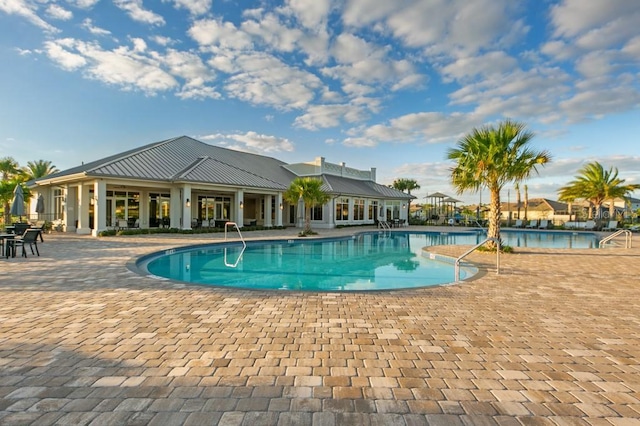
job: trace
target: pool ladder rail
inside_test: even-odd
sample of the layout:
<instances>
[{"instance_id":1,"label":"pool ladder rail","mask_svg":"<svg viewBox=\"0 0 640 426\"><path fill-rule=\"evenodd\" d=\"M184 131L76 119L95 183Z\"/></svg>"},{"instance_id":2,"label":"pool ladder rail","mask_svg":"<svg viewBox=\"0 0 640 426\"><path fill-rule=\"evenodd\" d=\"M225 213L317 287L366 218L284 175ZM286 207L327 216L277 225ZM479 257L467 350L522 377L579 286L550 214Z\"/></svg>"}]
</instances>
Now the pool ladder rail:
<instances>
[{"instance_id":1,"label":"pool ladder rail","mask_svg":"<svg viewBox=\"0 0 640 426\"><path fill-rule=\"evenodd\" d=\"M632 248L632 232L627 229L621 229L611 234L604 238L599 242L599 248L603 248L605 244L609 242L613 239L625 233L625 248Z\"/></svg>"},{"instance_id":2,"label":"pool ladder rail","mask_svg":"<svg viewBox=\"0 0 640 426\"><path fill-rule=\"evenodd\" d=\"M487 238L470 249L464 253L455 260L454 273L455 278L455 282L460 282L460 266L461 260L470 254L478 248L483 245L490 241L494 241L497 245L496 254L496 274L500 274L500 256L501 244L500 239L494 238Z\"/></svg>"},{"instance_id":3,"label":"pool ladder rail","mask_svg":"<svg viewBox=\"0 0 640 426\"><path fill-rule=\"evenodd\" d=\"M229 226L234 226L236 229L243 246L241 251L237 259L232 263L227 260L227 247L224 248L224 262L226 267L236 268L239 263L242 259L243 254L246 248L246 243L236 222L225 222L225 241L227 241L227 234Z\"/></svg>"}]
</instances>

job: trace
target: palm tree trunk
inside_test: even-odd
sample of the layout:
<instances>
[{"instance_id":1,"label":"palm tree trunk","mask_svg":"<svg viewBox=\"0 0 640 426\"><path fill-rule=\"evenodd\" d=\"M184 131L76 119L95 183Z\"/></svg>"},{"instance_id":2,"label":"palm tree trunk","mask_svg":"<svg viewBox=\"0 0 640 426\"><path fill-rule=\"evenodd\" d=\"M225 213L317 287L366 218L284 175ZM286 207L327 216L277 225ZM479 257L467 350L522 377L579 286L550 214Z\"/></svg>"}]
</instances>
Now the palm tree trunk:
<instances>
[{"instance_id":1,"label":"palm tree trunk","mask_svg":"<svg viewBox=\"0 0 640 426\"><path fill-rule=\"evenodd\" d=\"M305 205L305 227L304 232L307 233L311 233L311 221L310 208Z\"/></svg>"},{"instance_id":2,"label":"palm tree trunk","mask_svg":"<svg viewBox=\"0 0 640 426\"><path fill-rule=\"evenodd\" d=\"M500 222L501 212L500 199L499 188L490 188L490 201L489 222L487 234L487 238L492 238L500 240ZM488 242L487 246L492 249L495 249L497 246L495 242Z\"/></svg>"}]
</instances>

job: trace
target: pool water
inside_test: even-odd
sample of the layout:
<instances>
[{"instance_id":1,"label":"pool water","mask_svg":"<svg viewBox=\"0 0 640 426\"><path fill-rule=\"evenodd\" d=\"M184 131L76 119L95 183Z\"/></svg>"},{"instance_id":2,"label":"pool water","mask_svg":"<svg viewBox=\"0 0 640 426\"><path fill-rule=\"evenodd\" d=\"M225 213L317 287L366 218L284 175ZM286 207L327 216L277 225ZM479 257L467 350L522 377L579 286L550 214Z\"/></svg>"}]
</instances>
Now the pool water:
<instances>
[{"instance_id":1,"label":"pool water","mask_svg":"<svg viewBox=\"0 0 640 426\"><path fill-rule=\"evenodd\" d=\"M439 256L425 256L422 250L424 246L455 244L470 245L483 241L487 236L478 233L416 232L369 232L350 237L327 239L303 239L272 241L249 241L245 249L240 242L207 245L172 250L145 257L137 265L151 275L184 282L236 288L274 290L325 291L359 291L403 289L425 287L454 282L454 266L452 261ZM514 247L549 247L560 248L597 247L597 239L594 234L521 231L500 233L504 243ZM474 268L462 267L460 279L468 278L477 272Z\"/></svg>"}]
</instances>

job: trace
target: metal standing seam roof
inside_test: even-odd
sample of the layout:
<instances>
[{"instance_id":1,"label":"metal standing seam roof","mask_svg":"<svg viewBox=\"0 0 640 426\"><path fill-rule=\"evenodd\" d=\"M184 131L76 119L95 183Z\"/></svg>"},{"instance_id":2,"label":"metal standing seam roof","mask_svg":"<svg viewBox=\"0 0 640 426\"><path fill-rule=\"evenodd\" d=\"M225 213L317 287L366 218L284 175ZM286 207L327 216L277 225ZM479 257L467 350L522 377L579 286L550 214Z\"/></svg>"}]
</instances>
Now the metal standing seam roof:
<instances>
[{"instance_id":1,"label":"metal standing seam roof","mask_svg":"<svg viewBox=\"0 0 640 426\"><path fill-rule=\"evenodd\" d=\"M323 175L323 179L329 189L324 190L333 194L356 195L382 198L407 199L411 199L415 197L393 188L370 181L365 181L347 178L331 175Z\"/></svg>"},{"instance_id":2,"label":"metal standing seam roof","mask_svg":"<svg viewBox=\"0 0 640 426\"><path fill-rule=\"evenodd\" d=\"M209 183L265 189L286 190L296 175L284 167L286 163L271 157L243 152L207 144L187 136L180 136L140 147L56 173L35 181L56 179L84 173L88 176L175 182ZM324 174L323 179L323 190L333 194L356 195L381 198L410 199L415 197L398 190L370 181L365 181Z\"/></svg>"}]
</instances>

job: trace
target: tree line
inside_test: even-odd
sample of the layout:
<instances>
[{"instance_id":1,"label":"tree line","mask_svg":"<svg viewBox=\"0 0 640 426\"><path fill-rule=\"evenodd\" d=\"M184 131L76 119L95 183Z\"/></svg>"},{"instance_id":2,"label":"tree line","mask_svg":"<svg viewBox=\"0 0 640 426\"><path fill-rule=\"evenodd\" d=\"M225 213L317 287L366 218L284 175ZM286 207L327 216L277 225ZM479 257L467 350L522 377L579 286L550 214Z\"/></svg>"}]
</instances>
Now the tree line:
<instances>
[{"instance_id":1,"label":"tree line","mask_svg":"<svg viewBox=\"0 0 640 426\"><path fill-rule=\"evenodd\" d=\"M34 179L38 179L59 171L50 161L44 160L28 161L26 166L21 167L17 161L11 157L5 157L0 159L0 206L3 212L2 217L5 224L11 223L10 210L10 205L13 198L15 189L17 185L21 185L26 199L30 197L31 193L24 183Z\"/></svg>"}]
</instances>

